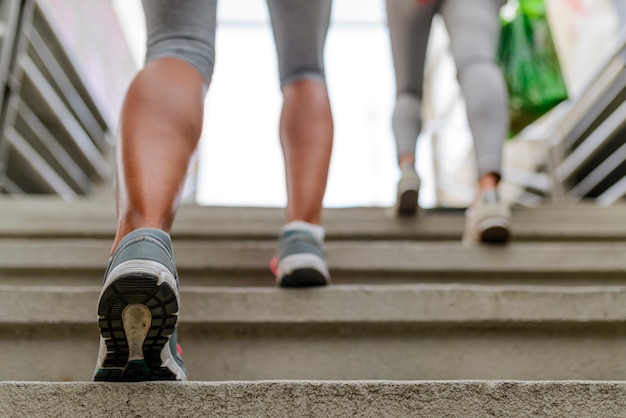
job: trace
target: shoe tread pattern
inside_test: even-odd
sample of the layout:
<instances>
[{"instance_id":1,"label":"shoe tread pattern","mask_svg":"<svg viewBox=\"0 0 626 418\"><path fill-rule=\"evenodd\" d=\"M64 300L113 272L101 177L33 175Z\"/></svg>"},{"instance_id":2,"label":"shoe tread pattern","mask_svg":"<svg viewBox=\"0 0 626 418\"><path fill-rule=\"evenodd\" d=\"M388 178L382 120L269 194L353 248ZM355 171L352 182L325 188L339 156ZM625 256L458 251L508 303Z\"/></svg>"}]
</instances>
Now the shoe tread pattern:
<instances>
[{"instance_id":1,"label":"shoe tread pattern","mask_svg":"<svg viewBox=\"0 0 626 418\"><path fill-rule=\"evenodd\" d=\"M99 327L106 344L107 354L102 366L97 372L94 381L136 381L159 380L176 380L175 374L169 369L161 366L161 352L174 330L177 321L178 305L175 291L166 283L158 284L158 278L145 274L124 275L111 283L103 293L98 307ZM152 317L152 322L143 345L144 361L138 360L128 361L129 350L122 320L122 312L128 304L142 304L150 310Z\"/></svg>"},{"instance_id":2,"label":"shoe tread pattern","mask_svg":"<svg viewBox=\"0 0 626 418\"><path fill-rule=\"evenodd\" d=\"M291 287L289 288L305 287L324 286L329 283L322 273L315 269L309 268L302 268L300 269L296 269L289 274L282 277L279 283L280 287Z\"/></svg>"}]
</instances>

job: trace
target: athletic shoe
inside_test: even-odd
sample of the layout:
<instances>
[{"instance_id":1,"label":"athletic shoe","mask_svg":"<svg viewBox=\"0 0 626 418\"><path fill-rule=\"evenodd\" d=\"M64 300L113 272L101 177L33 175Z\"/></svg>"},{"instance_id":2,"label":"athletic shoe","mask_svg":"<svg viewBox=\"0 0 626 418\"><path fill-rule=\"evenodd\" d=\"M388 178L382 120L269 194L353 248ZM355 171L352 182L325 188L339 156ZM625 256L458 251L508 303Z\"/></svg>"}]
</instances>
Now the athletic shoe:
<instances>
[{"instance_id":1,"label":"athletic shoe","mask_svg":"<svg viewBox=\"0 0 626 418\"><path fill-rule=\"evenodd\" d=\"M110 259L98 305L98 323L101 334L100 348L94 380L101 381L186 380L186 373L177 347L176 328L179 306L178 279L169 235L159 229L143 228L134 231L125 236Z\"/></svg>"},{"instance_id":2,"label":"athletic shoe","mask_svg":"<svg viewBox=\"0 0 626 418\"><path fill-rule=\"evenodd\" d=\"M474 243L499 244L506 244L510 239L511 234L510 229L511 216L512 216L510 208L500 201L499 195L495 189L489 189L481 192L474 206L469 208L466 212L466 223L463 241L466 245L470 245Z\"/></svg>"},{"instance_id":3,"label":"athletic shoe","mask_svg":"<svg viewBox=\"0 0 626 418\"><path fill-rule=\"evenodd\" d=\"M274 266L273 271L276 276L277 284L281 287L302 287L323 286L330 283L330 276L327 265L325 247L310 232L302 230L293 229L283 231L280 236L278 242L278 253L271 263Z\"/></svg>"},{"instance_id":4,"label":"athletic shoe","mask_svg":"<svg viewBox=\"0 0 626 418\"><path fill-rule=\"evenodd\" d=\"M417 214L418 204L418 199L420 184L420 179L413 166L407 165L401 168L401 176L397 185L397 199L395 209L396 215L401 217L414 216Z\"/></svg>"}]
</instances>

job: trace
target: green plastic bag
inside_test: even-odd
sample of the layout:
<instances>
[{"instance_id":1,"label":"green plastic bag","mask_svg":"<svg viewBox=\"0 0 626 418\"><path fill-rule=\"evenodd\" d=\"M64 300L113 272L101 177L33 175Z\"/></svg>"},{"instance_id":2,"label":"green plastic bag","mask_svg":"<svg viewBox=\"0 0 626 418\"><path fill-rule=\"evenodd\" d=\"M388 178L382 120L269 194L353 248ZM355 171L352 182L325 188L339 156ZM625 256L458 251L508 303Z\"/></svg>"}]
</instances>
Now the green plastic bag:
<instances>
[{"instance_id":1,"label":"green plastic bag","mask_svg":"<svg viewBox=\"0 0 626 418\"><path fill-rule=\"evenodd\" d=\"M562 74L561 68L548 23L544 0L510 0L506 7L512 15L501 14L501 36L498 53L498 59L504 75L510 96L511 136L513 136L568 97L567 89Z\"/></svg>"}]
</instances>

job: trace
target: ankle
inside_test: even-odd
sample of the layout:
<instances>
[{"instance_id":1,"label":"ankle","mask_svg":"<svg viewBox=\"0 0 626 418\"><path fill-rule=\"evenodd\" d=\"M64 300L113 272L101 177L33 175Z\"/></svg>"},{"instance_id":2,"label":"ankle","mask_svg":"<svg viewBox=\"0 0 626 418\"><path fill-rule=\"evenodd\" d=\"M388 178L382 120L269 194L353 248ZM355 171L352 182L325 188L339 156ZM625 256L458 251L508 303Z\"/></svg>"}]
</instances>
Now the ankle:
<instances>
[{"instance_id":1,"label":"ankle","mask_svg":"<svg viewBox=\"0 0 626 418\"><path fill-rule=\"evenodd\" d=\"M291 221L284 225L282 229L283 232L294 230L302 230L311 233L321 244L324 240L325 236L325 229L321 225L307 222L303 221Z\"/></svg>"},{"instance_id":2,"label":"ankle","mask_svg":"<svg viewBox=\"0 0 626 418\"><path fill-rule=\"evenodd\" d=\"M478 183L478 191L480 192L485 190L494 189L498 186L500 179L500 175L493 173L489 173L480 177Z\"/></svg>"},{"instance_id":3,"label":"ankle","mask_svg":"<svg viewBox=\"0 0 626 418\"><path fill-rule=\"evenodd\" d=\"M412 171L416 171L415 164L415 160L413 156L409 155L401 156L398 160L398 165L401 171L412 170Z\"/></svg>"},{"instance_id":4,"label":"ankle","mask_svg":"<svg viewBox=\"0 0 626 418\"><path fill-rule=\"evenodd\" d=\"M470 206L475 206L481 198L481 196L489 195L488 200L498 199L498 184L500 180L500 176L494 173L490 173L485 175L481 176L478 182L478 186L475 194ZM490 196L494 196L493 198Z\"/></svg>"}]
</instances>

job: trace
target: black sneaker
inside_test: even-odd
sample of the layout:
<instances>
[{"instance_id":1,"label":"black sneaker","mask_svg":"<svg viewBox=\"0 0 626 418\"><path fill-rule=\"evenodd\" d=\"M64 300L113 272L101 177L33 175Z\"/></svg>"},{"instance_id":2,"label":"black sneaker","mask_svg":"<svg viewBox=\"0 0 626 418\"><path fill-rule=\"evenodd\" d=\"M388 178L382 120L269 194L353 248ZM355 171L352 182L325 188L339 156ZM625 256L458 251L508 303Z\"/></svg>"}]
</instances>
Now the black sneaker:
<instances>
[{"instance_id":1,"label":"black sneaker","mask_svg":"<svg viewBox=\"0 0 626 418\"><path fill-rule=\"evenodd\" d=\"M100 348L94 377L94 381L138 381L161 380L186 380L186 372L179 354L176 338L176 328L179 306L178 282L171 241L168 234L158 229L143 228L134 231L125 236L110 259L98 305L98 323L101 334Z\"/></svg>"}]
</instances>

